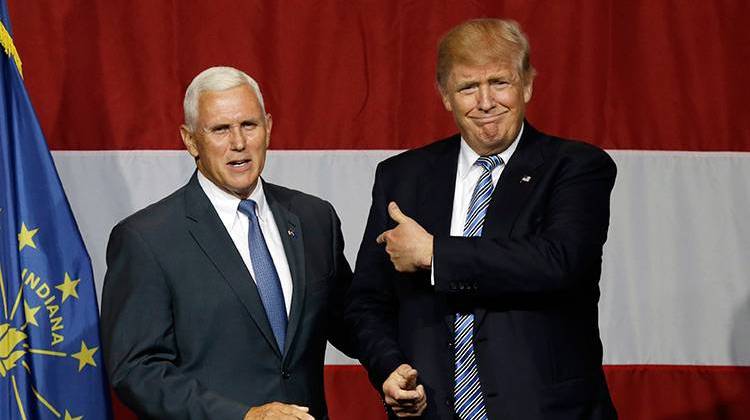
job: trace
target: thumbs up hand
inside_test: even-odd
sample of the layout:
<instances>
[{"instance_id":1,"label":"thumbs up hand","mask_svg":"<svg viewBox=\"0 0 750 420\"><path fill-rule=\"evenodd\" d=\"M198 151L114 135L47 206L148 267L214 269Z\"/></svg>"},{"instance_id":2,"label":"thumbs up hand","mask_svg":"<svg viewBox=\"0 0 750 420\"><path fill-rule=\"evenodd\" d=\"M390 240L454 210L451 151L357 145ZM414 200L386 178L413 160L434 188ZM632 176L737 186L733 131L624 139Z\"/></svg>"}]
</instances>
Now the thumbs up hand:
<instances>
[{"instance_id":1,"label":"thumbs up hand","mask_svg":"<svg viewBox=\"0 0 750 420\"><path fill-rule=\"evenodd\" d=\"M395 202L390 202L388 206L388 212L390 216L398 225L394 228L383 232L376 239L377 243L386 245L385 250L389 255L396 270L400 272L414 272L420 269L427 269L431 267L433 252L433 236L412 219L403 213Z\"/></svg>"}]
</instances>

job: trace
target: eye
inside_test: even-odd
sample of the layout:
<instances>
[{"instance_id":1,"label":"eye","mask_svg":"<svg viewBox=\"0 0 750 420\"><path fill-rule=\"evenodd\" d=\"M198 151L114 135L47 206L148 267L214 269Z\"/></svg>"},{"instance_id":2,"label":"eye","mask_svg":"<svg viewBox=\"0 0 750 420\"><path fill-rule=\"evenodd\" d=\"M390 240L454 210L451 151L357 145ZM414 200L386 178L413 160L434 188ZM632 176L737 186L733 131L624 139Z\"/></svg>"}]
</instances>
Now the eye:
<instances>
[{"instance_id":1,"label":"eye","mask_svg":"<svg viewBox=\"0 0 750 420\"><path fill-rule=\"evenodd\" d=\"M506 80L495 80L491 82L493 87L499 87L501 88L509 85L510 83Z\"/></svg>"},{"instance_id":2,"label":"eye","mask_svg":"<svg viewBox=\"0 0 750 420\"><path fill-rule=\"evenodd\" d=\"M246 122L241 123L241 128L246 131L249 131L257 127L257 124L254 122L250 121L246 121Z\"/></svg>"},{"instance_id":3,"label":"eye","mask_svg":"<svg viewBox=\"0 0 750 420\"><path fill-rule=\"evenodd\" d=\"M468 95L471 94L476 93L478 89L478 85L469 85L465 86L459 87L458 91L459 93Z\"/></svg>"},{"instance_id":4,"label":"eye","mask_svg":"<svg viewBox=\"0 0 750 420\"><path fill-rule=\"evenodd\" d=\"M229 133L230 127L227 125L222 125L211 128L211 133L217 135L225 135Z\"/></svg>"}]
</instances>

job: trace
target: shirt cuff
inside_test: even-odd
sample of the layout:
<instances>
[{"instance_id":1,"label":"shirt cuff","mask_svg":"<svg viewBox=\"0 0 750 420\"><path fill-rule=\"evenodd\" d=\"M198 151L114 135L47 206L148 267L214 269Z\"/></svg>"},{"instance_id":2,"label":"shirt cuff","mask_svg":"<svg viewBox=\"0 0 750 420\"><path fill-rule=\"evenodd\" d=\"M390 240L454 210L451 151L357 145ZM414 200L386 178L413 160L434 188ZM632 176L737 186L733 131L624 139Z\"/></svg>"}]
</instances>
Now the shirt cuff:
<instances>
[{"instance_id":1,"label":"shirt cuff","mask_svg":"<svg viewBox=\"0 0 750 420\"><path fill-rule=\"evenodd\" d=\"M430 282L432 286L435 286L435 272L434 257L435 256L431 257L431 267L430 269L431 273L430 278Z\"/></svg>"}]
</instances>

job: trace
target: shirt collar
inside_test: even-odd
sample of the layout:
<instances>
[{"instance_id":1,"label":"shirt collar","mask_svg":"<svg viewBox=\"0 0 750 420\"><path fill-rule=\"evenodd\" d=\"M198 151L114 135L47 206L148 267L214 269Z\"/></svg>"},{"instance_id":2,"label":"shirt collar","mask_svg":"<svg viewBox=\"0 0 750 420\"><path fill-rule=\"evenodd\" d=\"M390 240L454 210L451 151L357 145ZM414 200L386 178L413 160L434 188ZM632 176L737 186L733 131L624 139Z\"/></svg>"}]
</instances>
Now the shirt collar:
<instances>
[{"instance_id":1,"label":"shirt collar","mask_svg":"<svg viewBox=\"0 0 750 420\"><path fill-rule=\"evenodd\" d=\"M206 177L198 170L197 175L199 183L217 212L224 225L229 229L233 226L236 217L238 213L238 207L241 200L237 197L223 190ZM256 213L262 222L264 218L263 215L266 214L268 204L264 193L262 180L260 177L255 187L247 199L256 201Z\"/></svg>"},{"instance_id":2,"label":"shirt collar","mask_svg":"<svg viewBox=\"0 0 750 420\"><path fill-rule=\"evenodd\" d=\"M461 137L460 148L457 172L457 179L460 180L464 179L468 174L476 161L480 156L470 147L463 137ZM523 122L521 128L511 145L498 155L506 165L517 148L524 129L524 124Z\"/></svg>"}]
</instances>

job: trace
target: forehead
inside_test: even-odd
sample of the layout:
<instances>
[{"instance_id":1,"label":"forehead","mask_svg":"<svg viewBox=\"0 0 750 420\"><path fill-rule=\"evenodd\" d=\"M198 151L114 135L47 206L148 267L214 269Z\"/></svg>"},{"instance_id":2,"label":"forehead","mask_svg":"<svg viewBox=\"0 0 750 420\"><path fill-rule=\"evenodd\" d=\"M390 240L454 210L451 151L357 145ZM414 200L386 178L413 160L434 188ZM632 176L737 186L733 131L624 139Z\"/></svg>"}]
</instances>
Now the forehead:
<instances>
[{"instance_id":1,"label":"forehead","mask_svg":"<svg viewBox=\"0 0 750 420\"><path fill-rule=\"evenodd\" d=\"M255 92L248 86L243 84L229 89L218 91L206 91L201 93L198 103L198 120L209 122L215 119L235 119L258 118L262 116L262 110Z\"/></svg>"},{"instance_id":2,"label":"forehead","mask_svg":"<svg viewBox=\"0 0 750 420\"><path fill-rule=\"evenodd\" d=\"M483 63L455 63L451 68L449 80L455 83L471 80L481 80L495 78L515 78L519 76L517 67L515 62L509 59L501 59Z\"/></svg>"}]
</instances>

